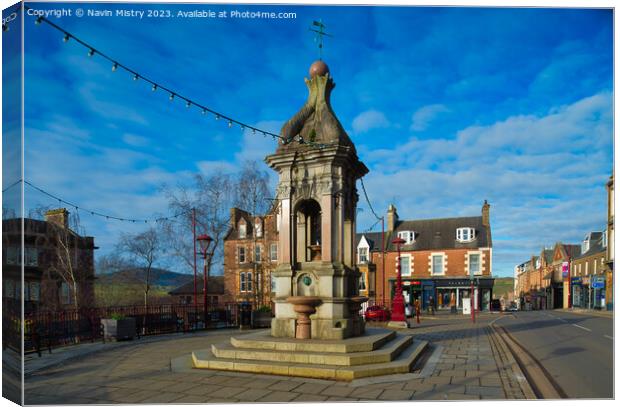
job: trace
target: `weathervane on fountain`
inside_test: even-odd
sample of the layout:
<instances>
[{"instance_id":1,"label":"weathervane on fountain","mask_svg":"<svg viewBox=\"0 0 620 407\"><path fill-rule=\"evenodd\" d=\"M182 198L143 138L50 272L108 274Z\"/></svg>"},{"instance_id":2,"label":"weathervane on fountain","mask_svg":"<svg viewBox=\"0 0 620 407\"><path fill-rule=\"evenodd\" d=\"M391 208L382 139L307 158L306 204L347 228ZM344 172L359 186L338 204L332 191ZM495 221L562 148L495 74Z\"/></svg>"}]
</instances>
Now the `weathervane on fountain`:
<instances>
[{"instance_id":1,"label":"weathervane on fountain","mask_svg":"<svg viewBox=\"0 0 620 407\"><path fill-rule=\"evenodd\" d=\"M319 53L319 60L322 60L323 38L323 36L333 37L332 35L325 32L324 29L327 27L323 24L321 19L317 20L313 21L312 26L308 29L316 34L314 40L314 41L318 43ZM313 28L314 27L318 27L318 30Z\"/></svg>"}]
</instances>

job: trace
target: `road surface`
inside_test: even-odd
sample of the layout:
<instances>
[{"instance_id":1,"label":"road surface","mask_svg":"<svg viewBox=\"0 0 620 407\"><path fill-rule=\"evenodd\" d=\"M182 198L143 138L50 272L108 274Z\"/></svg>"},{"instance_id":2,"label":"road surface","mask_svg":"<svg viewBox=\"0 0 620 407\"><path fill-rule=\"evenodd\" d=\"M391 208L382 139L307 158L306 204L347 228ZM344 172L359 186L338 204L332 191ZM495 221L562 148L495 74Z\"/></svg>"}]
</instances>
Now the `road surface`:
<instances>
[{"instance_id":1,"label":"road surface","mask_svg":"<svg viewBox=\"0 0 620 407\"><path fill-rule=\"evenodd\" d=\"M536 359L541 363L554 380L569 398L613 398L613 318L568 312L544 310L519 312L498 319L495 323L503 327Z\"/></svg>"}]
</instances>

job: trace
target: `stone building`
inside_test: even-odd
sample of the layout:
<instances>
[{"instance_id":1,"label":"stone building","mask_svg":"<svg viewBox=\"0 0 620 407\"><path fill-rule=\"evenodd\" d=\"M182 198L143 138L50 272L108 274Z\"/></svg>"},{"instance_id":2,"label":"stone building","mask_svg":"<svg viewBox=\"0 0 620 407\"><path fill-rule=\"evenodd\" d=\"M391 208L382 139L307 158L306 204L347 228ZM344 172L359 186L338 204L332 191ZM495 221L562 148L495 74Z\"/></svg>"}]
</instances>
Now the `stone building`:
<instances>
[{"instance_id":1,"label":"stone building","mask_svg":"<svg viewBox=\"0 0 620 407\"><path fill-rule=\"evenodd\" d=\"M23 273L24 283L24 312L45 311L75 308L76 300L80 308L94 306L94 252L97 248L94 243L94 238L81 236L69 227L69 212L65 209L57 209L46 212L44 220L24 219ZM3 289L3 305L19 304L21 296L22 258L21 233L21 218L3 220L3 251L2 255ZM72 284L69 274L75 276L76 284Z\"/></svg>"},{"instance_id":2,"label":"stone building","mask_svg":"<svg viewBox=\"0 0 620 407\"><path fill-rule=\"evenodd\" d=\"M250 214L246 211L236 208L231 208L230 227L224 239L224 290L231 301L239 302L248 301L256 306L265 305L271 306L273 295L273 283L271 275L276 266L278 258L278 206L274 205L268 214L262 216Z\"/></svg>"},{"instance_id":3,"label":"stone building","mask_svg":"<svg viewBox=\"0 0 620 407\"><path fill-rule=\"evenodd\" d=\"M572 260L571 265L571 276L570 280L571 292L571 306L582 308L606 309L606 290L605 292L606 268L605 261L607 251L604 232L590 232L585 237L582 243L581 254Z\"/></svg>"},{"instance_id":4,"label":"stone building","mask_svg":"<svg viewBox=\"0 0 620 407\"><path fill-rule=\"evenodd\" d=\"M224 276L209 276L207 283L207 305L209 310L213 310L221 308L227 303L231 301L231 296L226 291L224 285ZM181 305L190 305L194 304L194 280L187 283L170 291L169 295L173 297L173 303ZM204 276L198 276L196 283L196 302L199 309L202 310L204 305Z\"/></svg>"},{"instance_id":5,"label":"stone building","mask_svg":"<svg viewBox=\"0 0 620 407\"><path fill-rule=\"evenodd\" d=\"M563 308L569 308L569 273L571 261L581 254L581 245L565 244L558 242L554 245L552 261L544 268L543 283L545 289L546 309Z\"/></svg>"},{"instance_id":6,"label":"stone building","mask_svg":"<svg viewBox=\"0 0 620 407\"><path fill-rule=\"evenodd\" d=\"M405 301L413 303L416 298L420 298L423 308L427 307L431 296L438 309L449 309L451 300L455 301L459 309L462 305L462 300L470 297L471 289L470 274L474 276L475 293L480 309L485 310L489 308L494 282L492 275L492 244L490 218L490 205L485 201L482 207L481 216L416 220L400 220L395 205L388 207L385 243L385 268L381 250L372 250L372 262L375 267L375 301L379 303L389 303L393 297L396 278L397 256L397 248L391 242L398 236L407 242L401 246L401 270ZM362 234L358 241L358 256L365 252L364 241L377 241L378 236Z\"/></svg>"}]
</instances>

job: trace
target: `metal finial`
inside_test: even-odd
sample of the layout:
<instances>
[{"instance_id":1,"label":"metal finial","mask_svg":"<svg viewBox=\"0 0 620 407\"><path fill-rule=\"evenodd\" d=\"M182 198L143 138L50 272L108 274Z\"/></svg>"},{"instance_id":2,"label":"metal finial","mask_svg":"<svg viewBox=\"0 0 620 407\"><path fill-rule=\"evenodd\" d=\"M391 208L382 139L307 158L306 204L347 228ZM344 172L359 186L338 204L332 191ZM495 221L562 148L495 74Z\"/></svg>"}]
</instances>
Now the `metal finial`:
<instances>
[{"instance_id":1,"label":"metal finial","mask_svg":"<svg viewBox=\"0 0 620 407\"><path fill-rule=\"evenodd\" d=\"M333 37L332 35L325 32L324 29L327 27L323 24L321 19L313 21L312 26L308 29L316 34L314 40L316 42L318 42L319 54L319 59L322 60L323 38L324 36ZM314 29L313 27L318 27L318 29Z\"/></svg>"}]
</instances>

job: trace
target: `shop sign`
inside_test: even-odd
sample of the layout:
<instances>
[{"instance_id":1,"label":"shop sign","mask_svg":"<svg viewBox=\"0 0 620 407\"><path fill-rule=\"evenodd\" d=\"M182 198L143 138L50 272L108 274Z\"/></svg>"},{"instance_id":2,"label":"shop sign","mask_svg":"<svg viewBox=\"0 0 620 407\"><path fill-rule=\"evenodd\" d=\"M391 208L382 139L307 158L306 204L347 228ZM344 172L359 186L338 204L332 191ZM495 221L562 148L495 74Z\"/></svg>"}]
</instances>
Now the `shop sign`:
<instances>
[{"instance_id":1,"label":"shop sign","mask_svg":"<svg viewBox=\"0 0 620 407\"><path fill-rule=\"evenodd\" d=\"M569 263L567 262L563 262L562 265L562 277L564 278L568 277L569 271Z\"/></svg>"},{"instance_id":2,"label":"shop sign","mask_svg":"<svg viewBox=\"0 0 620 407\"><path fill-rule=\"evenodd\" d=\"M605 282L604 277L600 276L595 276L597 277L593 277L592 282L592 288L598 289L606 287L605 286Z\"/></svg>"},{"instance_id":3,"label":"shop sign","mask_svg":"<svg viewBox=\"0 0 620 407\"><path fill-rule=\"evenodd\" d=\"M574 284L581 284L582 282L582 278L580 277L572 277L571 279L571 283Z\"/></svg>"}]
</instances>

